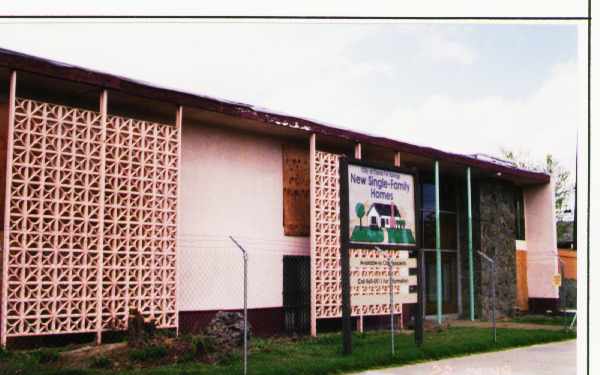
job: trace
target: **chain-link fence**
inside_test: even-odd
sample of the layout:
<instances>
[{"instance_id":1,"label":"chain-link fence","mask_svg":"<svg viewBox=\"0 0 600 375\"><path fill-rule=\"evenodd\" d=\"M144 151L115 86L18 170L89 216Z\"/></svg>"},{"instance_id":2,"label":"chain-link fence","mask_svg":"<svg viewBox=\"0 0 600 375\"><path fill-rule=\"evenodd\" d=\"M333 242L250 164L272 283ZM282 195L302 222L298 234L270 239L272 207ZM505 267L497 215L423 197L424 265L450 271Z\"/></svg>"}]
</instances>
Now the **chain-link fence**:
<instances>
[{"instance_id":1,"label":"chain-link fence","mask_svg":"<svg viewBox=\"0 0 600 375\"><path fill-rule=\"evenodd\" d=\"M291 238L269 239L238 235L183 235L180 239L180 255L178 267L179 292L178 303L181 318L180 331L199 331L206 326L218 311L240 311L244 318L244 332L248 326L249 334L267 335L278 334L308 334L310 330L310 272L309 243L307 238ZM243 354L245 374L247 366L247 341L245 333Z\"/></svg>"},{"instance_id":2,"label":"chain-link fence","mask_svg":"<svg viewBox=\"0 0 600 375\"><path fill-rule=\"evenodd\" d=\"M232 234L232 236L247 253L247 305L253 328L258 334L307 333L310 327L310 273L309 242L308 238L260 238ZM178 276L179 284L178 305L182 315L193 314L201 317L203 323L218 310L241 311L243 307L244 264L242 252L227 235L181 235ZM181 329L187 329L185 320Z\"/></svg>"}]
</instances>

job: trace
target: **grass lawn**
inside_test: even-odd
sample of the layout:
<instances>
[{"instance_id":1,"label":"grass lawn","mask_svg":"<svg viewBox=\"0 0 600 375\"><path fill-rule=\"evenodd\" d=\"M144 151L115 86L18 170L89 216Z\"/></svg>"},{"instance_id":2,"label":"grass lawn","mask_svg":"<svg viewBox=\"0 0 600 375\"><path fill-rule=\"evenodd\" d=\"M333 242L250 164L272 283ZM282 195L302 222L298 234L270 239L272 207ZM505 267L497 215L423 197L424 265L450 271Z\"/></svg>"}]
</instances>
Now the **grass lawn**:
<instances>
[{"instance_id":1,"label":"grass lawn","mask_svg":"<svg viewBox=\"0 0 600 375\"><path fill-rule=\"evenodd\" d=\"M574 338L575 334L571 332L515 329L498 329L498 344L492 344L490 330L478 328L451 328L446 331L438 333L426 333L424 345L420 349L414 346L412 335L398 334L396 338L396 357L390 355L389 336L386 332L370 332L362 334L355 334L353 341L354 353L350 356L341 356L341 334L323 334L316 338L304 338L296 340L277 338L252 340L248 374L337 374L381 367L387 367L482 352L494 351L508 348L569 339ZM118 373L113 369L79 369L53 366L39 363L48 361L48 355L41 355L36 352L0 352L0 374L113 374ZM211 374L241 374L241 363L239 353L216 365L188 362L156 367L152 367L152 363L146 363L119 373L130 374L156 375Z\"/></svg>"}]
</instances>

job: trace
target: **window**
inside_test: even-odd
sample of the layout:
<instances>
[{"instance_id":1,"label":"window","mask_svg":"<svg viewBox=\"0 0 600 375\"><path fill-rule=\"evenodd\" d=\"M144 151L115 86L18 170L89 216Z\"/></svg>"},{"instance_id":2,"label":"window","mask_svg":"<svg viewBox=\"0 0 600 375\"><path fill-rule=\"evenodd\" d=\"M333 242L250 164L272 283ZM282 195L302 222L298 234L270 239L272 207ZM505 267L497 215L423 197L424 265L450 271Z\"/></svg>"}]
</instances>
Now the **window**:
<instances>
[{"instance_id":1,"label":"window","mask_svg":"<svg viewBox=\"0 0 600 375\"><path fill-rule=\"evenodd\" d=\"M516 240L525 240L525 226L524 205L523 194L521 188L516 188L514 196L515 198L515 216Z\"/></svg>"},{"instance_id":2,"label":"window","mask_svg":"<svg viewBox=\"0 0 600 375\"><path fill-rule=\"evenodd\" d=\"M441 180L440 187L440 236L442 249L457 249L458 244L457 237L457 221L456 214L457 210L456 201L456 187L453 180L445 181ZM421 213L422 227L422 244L424 248L435 249L435 185L431 183L423 183L421 196L422 204Z\"/></svg>"}]
</instances>

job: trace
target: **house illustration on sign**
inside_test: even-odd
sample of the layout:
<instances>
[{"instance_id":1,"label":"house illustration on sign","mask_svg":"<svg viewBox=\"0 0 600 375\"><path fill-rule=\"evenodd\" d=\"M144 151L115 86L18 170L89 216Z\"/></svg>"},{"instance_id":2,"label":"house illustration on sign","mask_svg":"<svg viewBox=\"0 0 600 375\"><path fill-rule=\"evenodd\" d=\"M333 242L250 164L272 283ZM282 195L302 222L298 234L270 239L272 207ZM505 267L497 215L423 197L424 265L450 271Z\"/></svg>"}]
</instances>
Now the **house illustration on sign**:
<instances>
[{"instance_id":1,"label":"house illustration on sign","mask_svg":"<svg viewBox=\"0 0 600 375\"><path fill-rule=\"evenodd\" d=\"M402 219L396 204L373 203L367 212L368 221L370 229L397 228L404 228L406 223Z\"/></svg>"}]
</instances>

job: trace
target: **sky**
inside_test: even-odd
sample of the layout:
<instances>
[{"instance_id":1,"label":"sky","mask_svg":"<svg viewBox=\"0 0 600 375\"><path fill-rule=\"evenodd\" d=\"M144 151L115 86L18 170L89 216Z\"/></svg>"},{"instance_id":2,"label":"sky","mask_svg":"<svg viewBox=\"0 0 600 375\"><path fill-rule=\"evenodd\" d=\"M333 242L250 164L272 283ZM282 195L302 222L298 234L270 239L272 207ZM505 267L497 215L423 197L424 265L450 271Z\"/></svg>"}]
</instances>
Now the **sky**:
<instances>
[{"instance_id":1,"label":"sky","mask_svg":"<svg viewBox=\"0 0 600 375\"><path fill-rule=\"evenodd\" d=\"M248 22L140 20L56 21L27 20L21 23L10 20L0 21L0 47L32 54L186 91L238 101L317 120L328 124L455 152L499 154L501 148L513 149L538 160L549 152L574 173L579 100L577 28L574 24L391 23L311 22Z\"/></svg>"}]
</instances>

